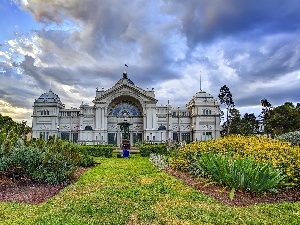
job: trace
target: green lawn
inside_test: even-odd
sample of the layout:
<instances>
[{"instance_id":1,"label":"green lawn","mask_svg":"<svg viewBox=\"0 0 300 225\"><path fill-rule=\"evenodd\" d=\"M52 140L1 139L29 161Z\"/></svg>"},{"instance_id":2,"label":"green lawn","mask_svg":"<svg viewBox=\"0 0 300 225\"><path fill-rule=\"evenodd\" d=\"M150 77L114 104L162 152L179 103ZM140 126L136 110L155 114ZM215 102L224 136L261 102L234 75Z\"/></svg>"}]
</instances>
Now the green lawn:
<instances>
[{"instance_id":1,"label":"green lawn","mask_svg":"<svg viewBox=\"0 0 300 225\"><path fill-rule=\"evenodd\" d=\"M148 158L143 158L134 154L130 159L115 158L106 159L100 158L96 159L102 163L85 173L77 182L71 185L44 203L36 205L9 203L0 203L0 224L106 224L223 224L300 224L300 203L285 203L270 205L264 204L246 207L232 207L226 206L210 198L191 188L175 178L158 170L155 166L151 165Z\"/></svg>"}]
</instances>

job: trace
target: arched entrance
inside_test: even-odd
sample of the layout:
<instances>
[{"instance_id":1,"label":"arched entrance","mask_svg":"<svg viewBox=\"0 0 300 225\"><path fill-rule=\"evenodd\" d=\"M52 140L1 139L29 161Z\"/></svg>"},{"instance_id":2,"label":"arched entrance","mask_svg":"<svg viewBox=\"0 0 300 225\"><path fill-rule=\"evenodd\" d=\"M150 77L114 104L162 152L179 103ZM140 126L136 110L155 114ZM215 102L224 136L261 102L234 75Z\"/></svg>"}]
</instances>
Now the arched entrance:
<instances>
[{"instance_id":1,"label":"arched entrance","mask_svg":"<svg viewBox=\"0 0 300 225\"><path fill-rule=\"evenodd\" d=\"M129 136L131 146L135 144L135 143L143 141L143 110L142 106L138 100L131 96L125 95L116 98L111 101L107 108L108 122L107 126L108 128L108 144L117 144L119 145L123 135L120 128L117 124L121 122L127 122L133 124L129 128L130 135Z\"/></svg>"}]
</instances>

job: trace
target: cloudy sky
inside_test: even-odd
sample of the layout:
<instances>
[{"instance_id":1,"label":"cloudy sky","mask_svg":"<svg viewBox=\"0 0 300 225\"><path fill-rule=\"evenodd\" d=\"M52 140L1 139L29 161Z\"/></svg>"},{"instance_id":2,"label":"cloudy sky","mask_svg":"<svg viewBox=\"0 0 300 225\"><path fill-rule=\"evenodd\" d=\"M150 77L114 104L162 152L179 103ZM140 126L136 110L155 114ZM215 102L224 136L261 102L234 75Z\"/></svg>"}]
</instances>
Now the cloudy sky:
<instances>
[{"instance_id":1,"label":"cloudy sky","mask_svg":"<svg viewBox=\"0 0 300 225\"><path fill-rule=\"evenodd\" d=\"M27 120L31 124L32 105L35 99L51 88L61 99L67 108L80 106L81 102L92 104L97 87L107 89L114 85L122 76L123 69L127 70L129 78L140 88L154 88L159 105L165 105L169 99L173 107L183 107L200 88L200 73L202 90L210 93L217 98L221 86L226 85L230 88L236 106L243 114L247 112L259 114L261 110L260 102L261 98L267 98L272 105L280 105L287 101L300 102L300 0L121 0L0 0L0 114L11 116L15 121ZM125 68L125 63L130 66Z\"/></svg>"}]
</instances>

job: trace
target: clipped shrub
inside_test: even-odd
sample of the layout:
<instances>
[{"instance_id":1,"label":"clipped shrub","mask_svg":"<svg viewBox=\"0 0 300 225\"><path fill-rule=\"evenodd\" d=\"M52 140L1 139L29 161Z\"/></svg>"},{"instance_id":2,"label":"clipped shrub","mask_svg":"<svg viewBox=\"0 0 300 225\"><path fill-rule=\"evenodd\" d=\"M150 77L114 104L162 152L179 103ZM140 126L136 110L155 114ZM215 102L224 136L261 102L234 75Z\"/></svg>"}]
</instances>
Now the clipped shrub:
<instances>
[{"instance_id":1,"label":"clipped shrub","mask_svg":"<svg viewBox=\"0 0 300 225\"><path fill-rule=\"evenodd\" d=\"M79 162L78 162L77 166L88 167L90 167L94 165L95 164L93 156L89 155L86 149L81 147L80 145L75 144L71 144L71 146L74 150L79 152L80 156Z\"/></svg>"},{"instance_id":2,"label":"clipped shrub","mask_svg":"<svg viewBox=\"0 0 300 225\"><path fill-rule=\"evenodd\" d=\"M167 148L168 147L164 144L144 144L139 146L140 149L140 153L142 157L149 157L151 153L157 154L164 155L168 153Z\"/></svg>"},{"instance_id":3,"label":"clipped shrub","mask_svg":"<svg viewBox=\"0 0 300 225\"><path fill-rule=\"evenodd\" d=\"M86 152L88 155L96 157L104 157L108 158L112 157L113 153L113 151L115 148L114 146L110 145L80 145L79 148L81 152Z\"/></svg>"},{"instance_id":4,"label":"clipped shrub","mask_svg":"<svg viewBox=\"0 0 300 225\"><path fill-rule=\"evenodd\" d=\"M202 176L206 176L218 183L235 189L246 190L253 192L274 191L282 187L287 185L283 183L285 176L282 175L280 171L275 169L271 165L258 162L248 157L243 159L239 158L233 159L230 155L226 155L210 153L203 153L197 160L194 164L194 168L197 167L201 175Z\"/></svg>"},{"instance_id":5,"label":"clipped shrub","mask_svg":"<svg viewBox=\"0 0 300 225\"><path fill-rule=\"evenodd\" d=\"M300 148L297 146L292 146L291 143L276 140L262 136L251 136L231 135L219 139L200 142L193 142L181 148L176 156L170 159L169 164L170 168L187 171L196 159L204 152L219 153L224 155L229 154L234 158L246 158L248 157L258 162L264 163L272 165L276 169L282 171L283 175L286 175L289 183L296 185L300 185Z\"/></svg>"}]
</instances>

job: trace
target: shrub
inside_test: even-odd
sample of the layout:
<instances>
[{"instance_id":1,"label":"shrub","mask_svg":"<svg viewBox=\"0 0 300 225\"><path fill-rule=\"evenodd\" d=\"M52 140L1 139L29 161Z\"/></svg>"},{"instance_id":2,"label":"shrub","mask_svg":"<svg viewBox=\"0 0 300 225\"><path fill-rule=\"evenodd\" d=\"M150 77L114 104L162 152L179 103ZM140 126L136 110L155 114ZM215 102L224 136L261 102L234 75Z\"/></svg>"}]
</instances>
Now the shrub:
<instances>
[{"instance_id":1,"label":"shrub","mask_svg":"<svg viewBox=\"0 0 300 225\"><path fill-rule=\"evenodd\" d=\"M98 157L104 157L108 158L112 157L113 153L113 150L116 148L111 145L80 145L79 148L81 152L85 152L91 156Z\"/></svg>"},{"instance_id":2,"label":"shrub","mask_svg":"<svg viewBox=\"0 0 300 225\"><path fill-rule=\"evenodd\" d=\"M164 144L142 144L144 145L140 145L140 153L142 157L149 157L151 153L159 154L164 155L168 153L167 148L168 147Z\"/></svg>"},{"instance_id":3,"label":"shrub","mask_svg":"<svg viewBox=\"0 0 300 225\"><path fill-rule=\"evenodd\" d=\"M275 169L270 165L257 162L248 157L243 159L240 158L234 159L229 155L216 154L210 153L203 153L197 160L194 165L200 172L201 176L206 176L218 183L236 189L244 190L248 190L252 192L275 191L284 185L283 181L285 177L281 173L281 172Z\"/></svg>"},{"instance_id":4,"label":"shrub","mask_svg":"<svg viewBox=\"0 0 300 225\"><path fill-rule=\"evenodd\" d=\"M160 169L164 170L168 168L168 164L165 156L163 155L158 154L154 153L151 153L149 158L150 162L156 166Z\"/></svg>"},{"instance_id":5,"label":"shrub","mask_svg":"<svg viewBox=\"0 0 300 225\"><path fill-rule=\"evenodd\" d=\"M300 131L294 131L296 132L291 132L276 136L275 135L275 139L277 139L283 141L289 142L293 145L298 146L300 146Z\"/></svg>"},{"instance_id":6,"label":"shrub","mask_svg":"<svg viewBox=\"0 0 300 225\"><path fill-rule=\"evenodd\" d=\"M86 149L81 147L80 145L75 144L71 144L71 146L74 150L79 152L80 156L80 159L77 166L88 167L93 166L95 162L94 163L94 158L90 155L88 153Z\"/></svg>"},{"instance_id":7,"label":"shrub","mask_svg":"<svg viewBox=\"0 0 300 225\"><path fill-rule=\"evenodd\" d=\"M76 145L57 139L53 136L49 137L49 141L45 141L41 139L31 139L30 141L22 140L22 136L28 131L26 123L18 124L9 119L0 115L0 172L8 176L15 178L23 178L44 181L51 184L64 183L68 182L71 178L77 166L90 166L94 164L93 158L85 152L80 152Z\"/></svg>"},{"instance_id":8,"label":"shrub","mask_svg":"<svg viewBox=\"0 0 300 225\"><path fill-rule=\"evenodd\" d=\"M300 148L296 146L292 146L290 143L272 139L262 136L249 136L231 135L223 138L201 142L194 142L185 146L179 150L178 154L174 157L172 157L169 163L170 167L174 169L183 170L187 171L189 167L195 160L200 155L205 152L218 153L225 155L227 154L231 154L233 158L244 158L248 157L258 162L264 163L272 165L276 169L281 170L283 174L287 176L289 182L292 184L300 185Z\"/></svg>"},{"instance_id":9,"label":"shrub","mask_svg":"<svg viewBox=\"0 0 300 225\"><path fill-rule=\"evenodd\" d=\"M50 139L48 142L39 139L32 141L28 146L19 141L15 146L10 148L9 151L1 151L0 166L0 172L1 172L8 176L16 178L24 178L42 181L52 184L64 183L69 182L77 166L91 166L94 162L92 157L82 153L76 148L76 145L57 139Z\"/></svg>"}]
</instances>

